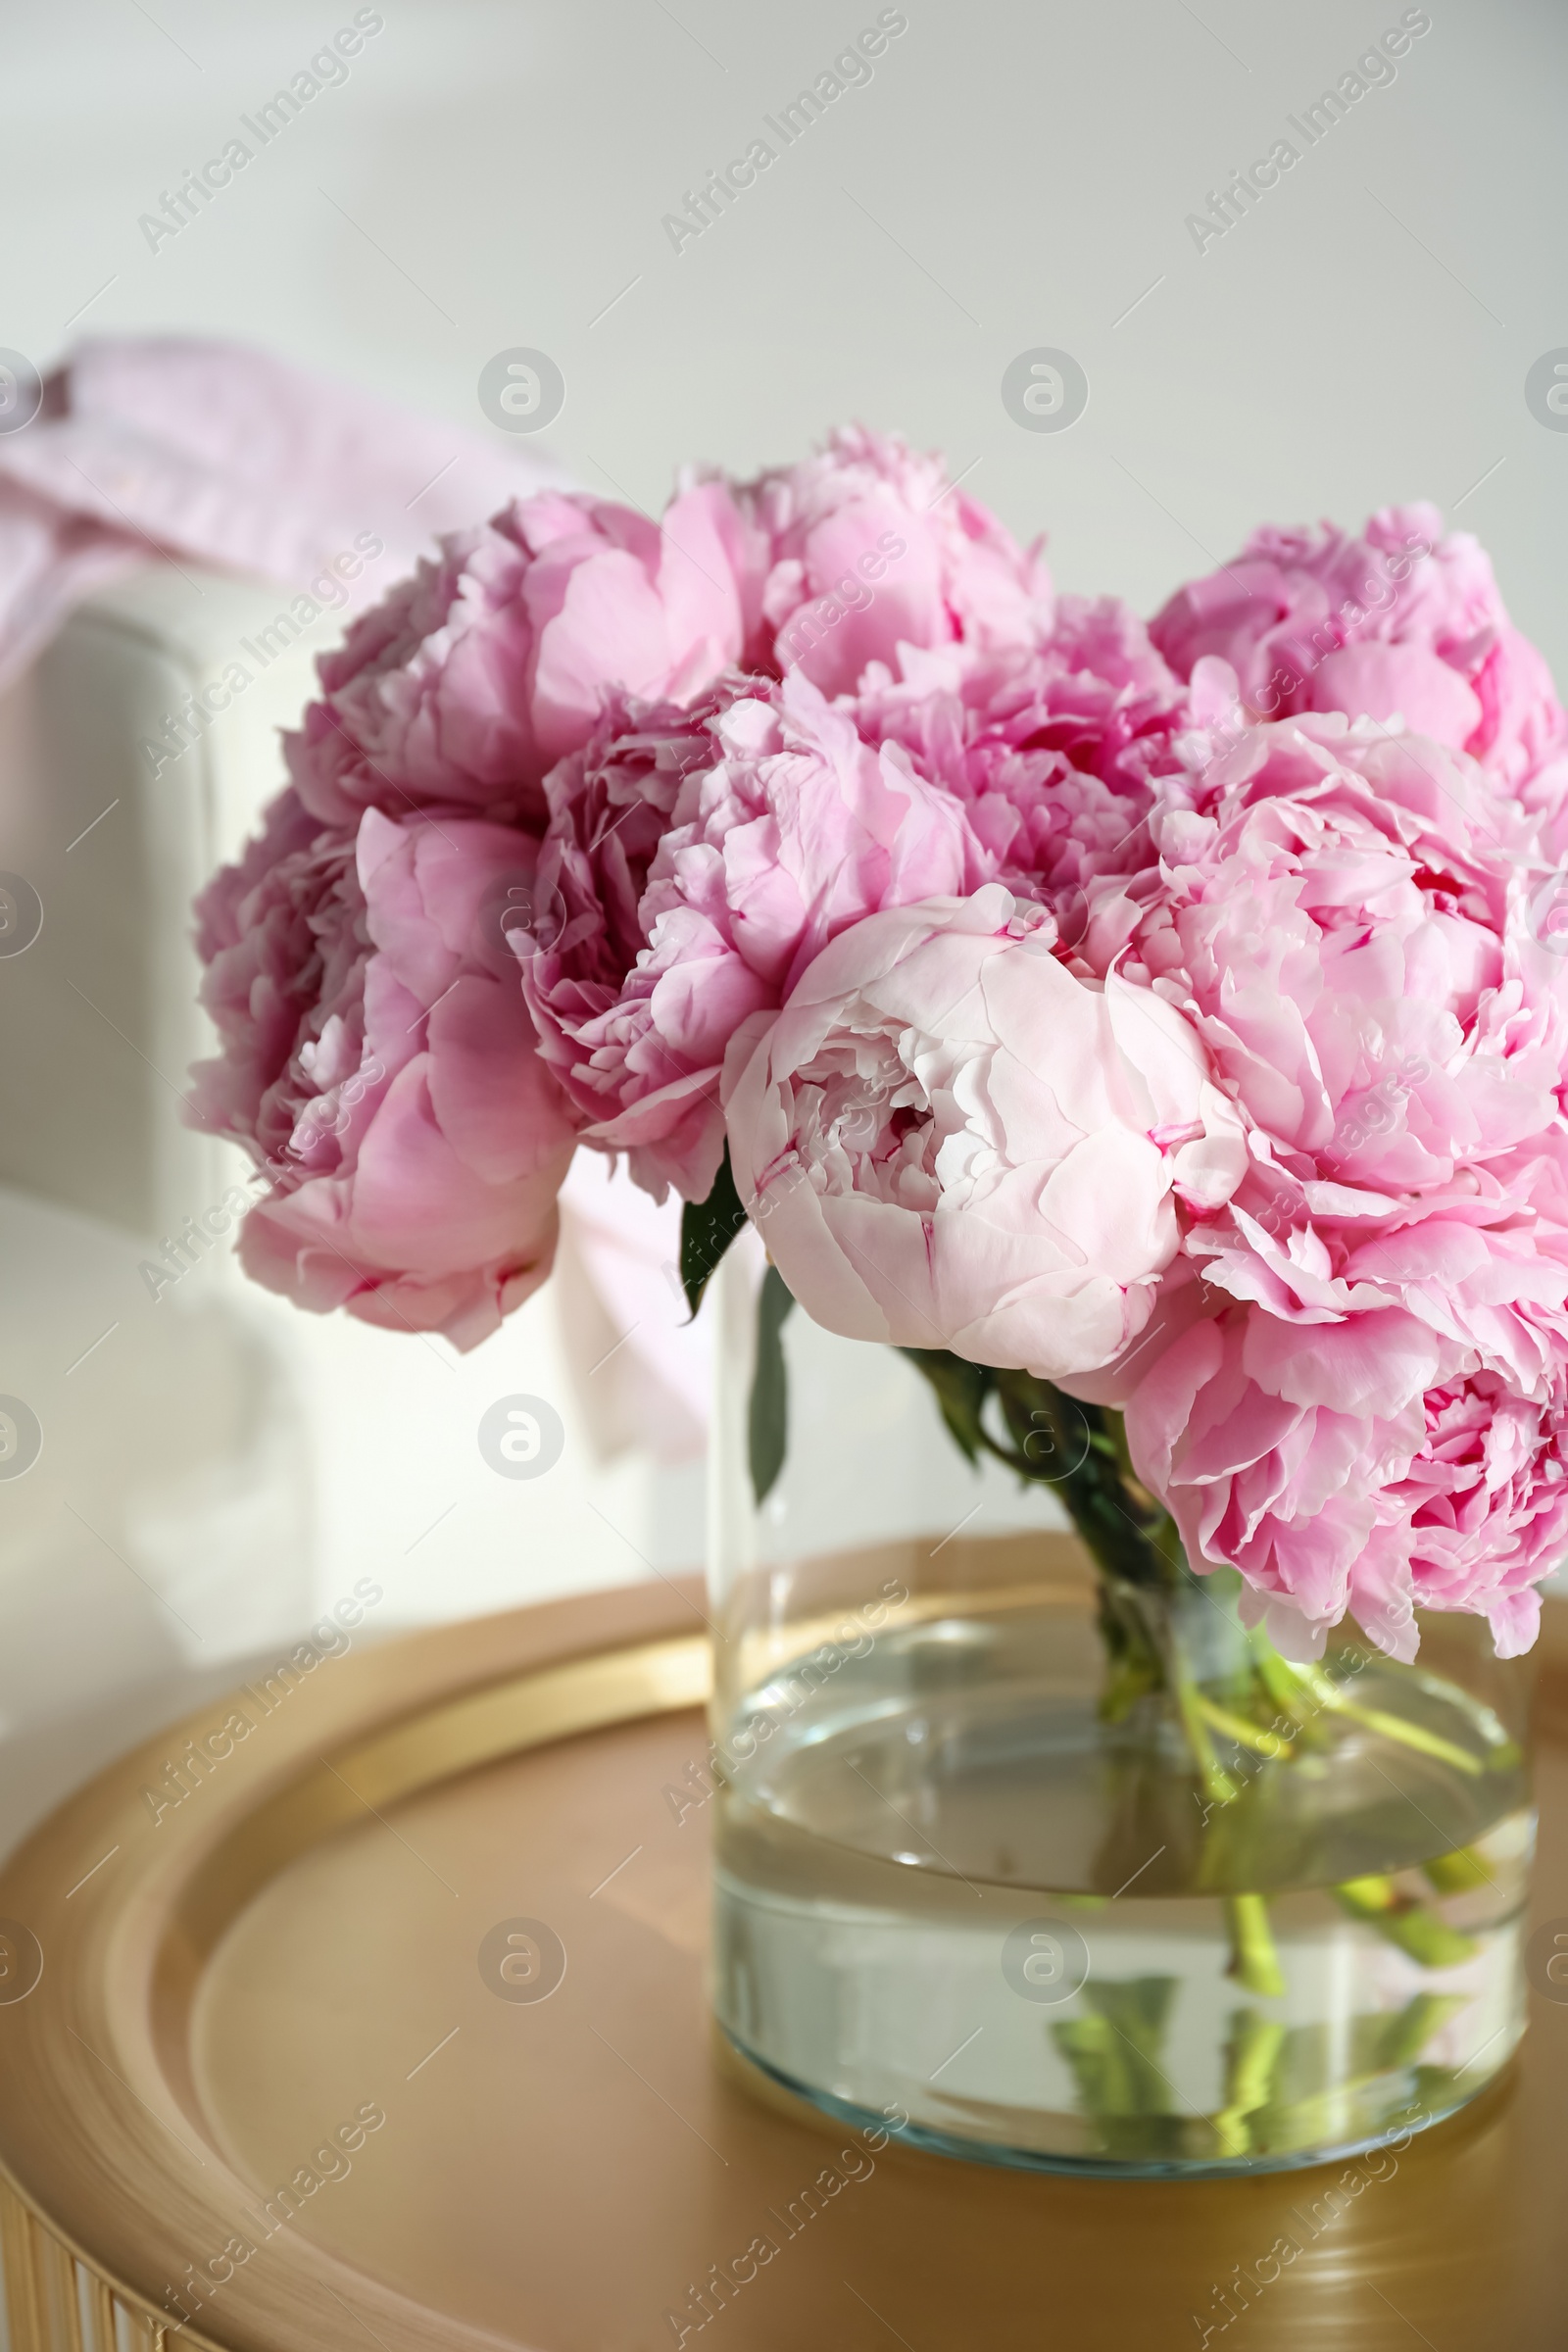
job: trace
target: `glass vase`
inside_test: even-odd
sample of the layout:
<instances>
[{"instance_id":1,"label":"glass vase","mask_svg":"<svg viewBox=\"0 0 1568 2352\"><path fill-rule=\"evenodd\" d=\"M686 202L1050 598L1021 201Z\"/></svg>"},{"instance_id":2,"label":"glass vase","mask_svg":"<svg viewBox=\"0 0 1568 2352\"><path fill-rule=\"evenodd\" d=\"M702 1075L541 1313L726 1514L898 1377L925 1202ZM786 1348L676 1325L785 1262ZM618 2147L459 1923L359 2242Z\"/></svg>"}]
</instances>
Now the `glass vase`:
<instances>
[{"instance_id":1,"label":"glass vase","mask_svg":"<svg viewBox=\"0 0 1568 2352\"><path fill-rule=\"evenodd\" d=\"M1014 2166L1134 2176L1226 2173L1326 2162L1433 2124L1474 2096L1505 2064L1523 2029L1522 1934L1535 1831L1527 1765L1528 1662L1497 1662L1482 1620L1423 1617L1416 1662L1402 1665L1347 1620L1316 1664L1293 1664L1240 1618L1234 1574L1191 1575L1171 1528L1118 1455L1120 1419L1023 1382L989 1398L972 1465L939 1410L944 1367L824 1333L735 1254L716 1277L720 1359L710 1474L710 1579L716 1646L714 2012L742 2058L829 2113L956 2156Z\"/></svg>"}]
</instances>

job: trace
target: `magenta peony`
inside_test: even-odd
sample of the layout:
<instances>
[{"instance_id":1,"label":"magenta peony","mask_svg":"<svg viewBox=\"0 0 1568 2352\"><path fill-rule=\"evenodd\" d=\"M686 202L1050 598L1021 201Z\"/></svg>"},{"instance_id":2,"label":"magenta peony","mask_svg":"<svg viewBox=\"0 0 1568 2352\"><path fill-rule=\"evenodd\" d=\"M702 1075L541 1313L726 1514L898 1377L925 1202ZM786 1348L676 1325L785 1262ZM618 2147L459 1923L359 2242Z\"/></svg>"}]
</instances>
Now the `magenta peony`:
<instances>
[{"instance_id":1,"label":"magenta peony","mask_svg":"<svg viewBox=\"0 0 1568 2352\"><path fill-rule=\"evenodd\" d=\"M1240 1126L1207 1080L1204 1054L1186 1019L1155 996L1075 978L1055 955L1051 918L993 885L965 900L938 900L871 916L840 935L801 975L779 1014L756 1016L736 1034L724 1071L728 1133L737 1188L788 1287L816 1321L849 1337L956 1351L974 1361L1057 1377L1106 1363L1142 1329L1178 1244L1177 1198L1212 1213L1236 1183L1245 1158Z\"/></svg>"},{"instance_id":2,"label":"magenta peony","mask_svg":"<svg viewBox=\"0 0 1568 2352\"><path fill-rule=\"evenodd\" d=\"M900 644L928 649L958 641L991 650L1036 643L1051 627L1053 589L1038 549L1021 550L998 519L950 481L941 458L914 452L901 439L855 426L835 432L825 450L801 464L772 470L736 489L736 498L771 552L760 604L765 633L754 656L759 665L785 674L798 667L828 695L853 691L872 661L896 667Z\"/></svg>"},{"instance_id":3,"label":"magenta peony","mask_svg":"<svg viewBox=\"0 0 1568 2352\"><path fill-rule=\"evenodd\" d=\"M721 485L710 482L674 500L657 526L632 510L587 496L545 493L515 503L482 525L443 540L441 553L352 625L344 645L319 662L322 697L307 710L303 730L284 739L290 773L306 807L324 822L351 823L367 806L395 815L425 805L463 806L503 821L544 821L543 776L558 759L586 742L610 687L646 697L690 698L739 658L755 624L765 550Z\"/></svg>"},{"instance_id":4,"label":"magenta peony","mask_svg":"<svg viewBox=\"0 0 1568 2352\"><path fill-rule=\"evenodd\" d=\"M1188 679L1201 657L1222 657L1233 668L1248 715L1273 718L1313 710L1402 720L1408 728L1477 758L1498 781L1529 797L1542 769L1564 760L1568 727L1542 655L1510 622L1485 553L1469 533L1445 534L1438 509L1417 504L1375 513L1357 541L1325 521L1316 531L1263 528L1231 564L1176 592L1151 625L1152 640L1179 675ZM1554 803L1565 787L1555 778L1549 794Z\"/></svg>"},{"instance_id":5,"label":"magenta peony","mask_svg":"<svg viewBox=\"0 0 1568 2352\"><path fill-rule=\"evenodd\" d=\"M525 987L548 1059L587 1125L586 1140L604 1149L627 1149L638 1179L661 1194L671 1181L689 1200L707 1197L724 1145L718 1082L728 1041L751 1012L779 1004L802 967L837 933L874 909L974 888L989 869L957 802L917 776L900 750L867 747L848 711L831 708L805 678L775 688L743 680L691 714L665 710L611 721L589 751L562 764L547 782L553 812L541 859L540 890L560 893L566 912L556 936L544 931L524 951Z\"/></svg>"},{"instance_id":6,"label":"magenta peony","mask_svg":"<svg viewBox=\"0 0 1568 2352\"><path fill-rule=\"evenodd\" d=\"M443 1331L461 1347L473 1346L547 1277L556 1239L556 1196L573 1152L574 1120L539 1056L504 926L532 905L537 846L524 835L475 819L387 818L371 809L355 830L323 829L291 790L272 803L262 834L208 888L198 906L199 949L208 968L202 997L219 1029L224 1054L195 1071L201 1124L245 1142L273 1184L243 1226L241 1258L254 1277L318 1312L337 1307L392 1328Z\"/></svg>"},{"instance_id":7,"label":"magenta peony","mask_svg":"<svg viewBox=\"0 0 1568 2352\"><path fill-rule=\"evenodd\" d=\"M1562 966L1529 933L1520 819L1471 762L1433 744L1327 715L1255 728L1216 763L1195 808L1164 806L1152 820L1159 870L1093 886L1083 957L1162 995L1191 1020L1249 1133L1249 1169L1221 1213L1188 1218L1181 1252L1203 1289L1176 1294L1168 1352L1142 1354L1097 1395L1125 1397L1135 1460L1174 1512L1195 1561L1236 1565L1298 1641L1315 1639L1349 1606L1407 1655L1412 1602L1488 1610L1505 1643L1527 1623L1518 1589L1542 1568L1559 1515L1557 1436L1568 1401L1568 1224L1563 1223L1559 1091L1567 1036ZM1523 1416L1500 1452L1470 1445L1489 1396L1513 1396ZM1489 1517L1477 1499L1498 1476L1509 1486Z\"/></svg>"}]
</instances>

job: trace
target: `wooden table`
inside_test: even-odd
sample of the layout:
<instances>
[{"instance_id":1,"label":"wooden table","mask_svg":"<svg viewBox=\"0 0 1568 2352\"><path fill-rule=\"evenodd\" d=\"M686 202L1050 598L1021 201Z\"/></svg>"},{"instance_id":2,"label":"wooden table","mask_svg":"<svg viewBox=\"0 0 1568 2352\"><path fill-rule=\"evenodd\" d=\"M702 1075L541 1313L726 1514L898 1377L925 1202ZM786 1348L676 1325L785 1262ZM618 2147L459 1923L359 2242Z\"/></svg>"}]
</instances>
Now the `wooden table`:
<instances>
[{"instance_id":1,"label":"wooden table","mask_svg":"<svg viewBox=\"0 0 1568 2352\"><path fill-rule=\"evenodd\" d=\"M1533 2028L1510 2074L1462 2116L1413 2140L1382 2178L1331 2196L1347 2166L1240 2180L1113 2183L1007 2173L889 2147L841 2162L845 2131L765 2091L717 2049L705 2007L707 1808L668 1797L704 1755L709 1657L695 1595L658 1584L418 1634L209 1708L117 1763L53 1815L0 1877L4 1968L0 2003L0 2208L13 2352L105 2352L187 2341L241 2352L453 2352L496 2342L539 2352L634 2352L712 2342L720 2352L1155 2352L1164 2345L1349 2352L1557 2352L1568 2337L1568 2203L1562 2190L1568 2008L1533 1994ZM1552 1604L1544 1646L1541 1919L1568 1913L1568 1605ZM758 2237L778 2249L725 2291ZM1269 2248L1286 2236L1303 2250L1270 2278ZM1222 2290L1250 2274L1250 2310ZM805 2200L825 2170L841 2186Z\"/></svg>"}]
</instances>

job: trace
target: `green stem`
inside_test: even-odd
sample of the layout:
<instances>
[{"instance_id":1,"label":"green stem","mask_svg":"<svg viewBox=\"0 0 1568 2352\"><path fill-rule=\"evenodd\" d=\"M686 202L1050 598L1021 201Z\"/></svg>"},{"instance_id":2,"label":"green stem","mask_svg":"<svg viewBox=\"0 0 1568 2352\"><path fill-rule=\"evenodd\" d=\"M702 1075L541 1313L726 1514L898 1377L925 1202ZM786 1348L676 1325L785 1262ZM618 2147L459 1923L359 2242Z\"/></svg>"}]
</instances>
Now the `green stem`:
<instances>
[{"instance_id":1,"label":"green stem","mask_svg":"<svg viewBox=\"0 0 1568 2352\"><path fill-rule=\"evenodd\" d=\"M1424 1875L1439 1894L1449 1895L1469 1891L1482 1885L1495 1886L1495 1882L1472 1846L1462 1846L1431 1858L1422 1865Z\"/></svg>"},{"instance_id":2,"label":"green stem","mask_svg":"<svg viewBox=\"0 0 1568 2352\"><path fill-rule=\"evenodd\" d=\"M1267 1638L1260 1626L1249 1631L1249 1648L1260 1683L1277 1709L1304 1729L1312 1723L1320 1708L1309 1702L1292 1668Z\"/></svg>"},{"instance_id":3,"label":"green stem","mask_svg":"<svg viewBox=\"0 0 1568 2352\"><path fill-rule=\"evenodd\" d=\"M1328 1674L1315 1664L1294 1664L1284 1661L1321 1705L1387 1738L1478 1778L1487 1768L1473 1753L1430 1731L1377 1708L1365 1707L1349 1699Z\"/></svg>"},{"instance_id":4,"label":"green stem","mask_svg":"<svg viewBox=\"0 0 1568 2352\"><path fill-rule=\"evenodd\" d=\"M1173 1642L1166 1664L1171 1687L1206 1795L1217 1804L1230 1804L1238 1793L1238 1785L1222 1767L1215 1754L1205 1717L1205 1704Z\"/></svg>"},{"instance_id":5,"label":"green stem","mask_svg":"<svg viewBox=\"0 0 1568 2352\"><path fill-rule=\"evenodd\" d=\"M1225 1904L1232 1955L1227 1972L1248 1990L1266 1997L1282 1995L1286 1988L1264 1898L1255 1892L1226 1896Z\"/></svg>"},{"instance_id":6,"label":"green stem","mask_svg":"<svg viewBox=\"0 0 1568 2352\"><path fill-rule=\"evenodd\" d=\"M1472 1938L1447 1925L1424 1905L1400 1894L1387 1876L1369 1876L1342 1883L1334 1890L1344 1910L1425 1968L1451 1968L1474 1955L1476 1945Z\"/></svg>"},{"instance_id":7,"label":"green stem","mask_svg":"<svg viewBox=\"0 0 1568 2352\"><path fill-rule=\"evenodd\" d=\"M1123 1721L1140 1698L1164 1687L1164 1666L1137 1592L1106 1576L1099 1580L1099 1626L1106 1656L1107 1672L1098 1707L1102 1719L1111 1723Z\"/></svg>"},{"instance_id":8,"label":"green stem","mask_svg":"<svg viewBox=\"0 0 1568 2352\"><path fill-rule=\"evenodd\" d=\"M1250 2139L1247 2119L1270 2103L1274 2072L1289 2033L1286 2024L1250 2008L1235 2012L1227 2065L1226 2105L1212 2117L1215 2132L1230 2152L1245 2153Z\"/></svg>"},{"instance_id":9,"label":"green stem","mask_svg":"<svg viewBox=\"0 0 1568 2352\"><path fill-rule=\"evenodd\" d=\"M1378 2060L1381 2068L1390 2071L1414 2064L1433 2035L1466 2005L1466 1995L1423 1992L1412 1997L1403 2010L1388 2020L1379 2037Z\"/></svg>"},{"instance_id":10,"label":"green stem","mask_svg":"<svg viewBox=\"0 0 1568 2352\"><path fill-rule=\"evenodd\" d=\"M1236 2037L1229 2070L1228 2104L1241 2114L1250 2113L1267 2103L1271 2091L1273 2070L1288 2030L1283 2021L1267 2018L1250 2009L1238 2013Z\"/></svg>"},{"instance_id":11,"label":"green stem","mask_svg":"<svg viewBox=\"0 0 1568 2352\"><path fill-rule=\"evenodd\" d=\"M1191 1579L1174 1524L1136 1474L1120 1413L1077 1402L1031 1374L981 1367L942 1351L906 1351L933 1389L949 1429L971 1461L989 1453L1029 1484L1049 1484L1063 1502L1101 1574L1100 1621L1108 1663L1101 1713L1116 1722L1147 1696L1168 1692L1208 1807L1231 1805L1244 1785L1219 1759L1215 1738L1281 1766L1329 1739L1324 1713L1471 1777L1481 1777L1488 1763L1458 1743L1392 1712L1354 1700L1320 1665L1286 1660L1258 1627L1248 1632L1241 1671L1207 1678L1221 1697L1200 1687L1184 1653L1183 1593ZM1427 1968L1450 1967L1471 1955L1473 1942L1383 1877L1364 1877L1334 1889L1344 1910ZM1271 1998L1285 1989L1264 1896L1245 1891L1223 1895L1231 1946L1230 1974L1250 1991ZM1426 1875L1439 1894L1463 1891L1489 1876L1476 1857L1464 1849L1427 1864ZM1205 1816L1203 1862L1211 1854L1221 1882L1235 1867L1212 1841ZM1245 2112L1234 2084L1221 2118L1234 2130ZM1507 1736L1490 1720L1477 1726L1492 1747ZM1257 1720L1269 1712L1294 1728L1284 1733ZM1000 1413L1002 1435L986 1421Z\"/></svg>"},{"instance_id":12,"label":"green stem","mask_svg":"<svg viewBox=\"0 0 1568 2352\"><path fill-rule=\"evenodd\" d=\"M1103 1408L1078 1403L1046 1382L1021 1372L999 1371L991 1375L1012 1451L1000 1448L981 1427L982 1443L1031 1482L1051 1485L1064 1502L1088 1550L1103 1573L1131 1586L1170 1589L1178 1582L1185 1566L1166 1512L1140 1489L1136 1495L1124 1482L1114 1432L1122 1417Z\"/></svg>"},{"instance_id":13,"label":"green stem","mask_svg":"<svg viewBox=\"0 0 1568 2352\"><path fill-rule=\"evenodd\" d=\"M1205 1722L1228 1739L1269 1760L1291 1762L1294 1751L1291 1743L1272 1731L1263 1729L1206 1697L1199 1695L1197 1705Z\"/></svg>"}]
</instances>

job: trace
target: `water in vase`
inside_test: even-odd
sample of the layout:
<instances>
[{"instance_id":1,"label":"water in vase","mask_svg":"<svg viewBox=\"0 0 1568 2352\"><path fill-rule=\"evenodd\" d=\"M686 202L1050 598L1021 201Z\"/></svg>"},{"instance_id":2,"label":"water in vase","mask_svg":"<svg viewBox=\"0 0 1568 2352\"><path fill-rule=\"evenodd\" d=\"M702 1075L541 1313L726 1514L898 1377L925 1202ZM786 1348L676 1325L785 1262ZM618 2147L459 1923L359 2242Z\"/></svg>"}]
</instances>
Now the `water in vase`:
<instances>
[{"instance_id":1,"label":"water in vase","mask_svg":"<svg viewBox=\"0 0 1568 2352\"><path fill-rule=\"evenodd\" d=\"M1449 2113L1505 2062L1524 2025L1518 1953L1534 1824L1518 1746L1487 1704L1426 1665L1398 1666L1355 1641L1330 1655L1313 1686L1319 1698L1279 1741L1214 1739L1217 1778L1199 1779L1178 1723L1151 1720L1152 1699L1105 1721L1095 1634L1087 1619L1014 1600L995 1613L956 1599L853 1644L823 1643L750 1692L720 1748L714 2005L736 2044L785 2082L850 2111L905 2110L917 2136L997 2161L1142 2170L1247 2169L1352 2149Z\"/></svg>"}]
</instances>

